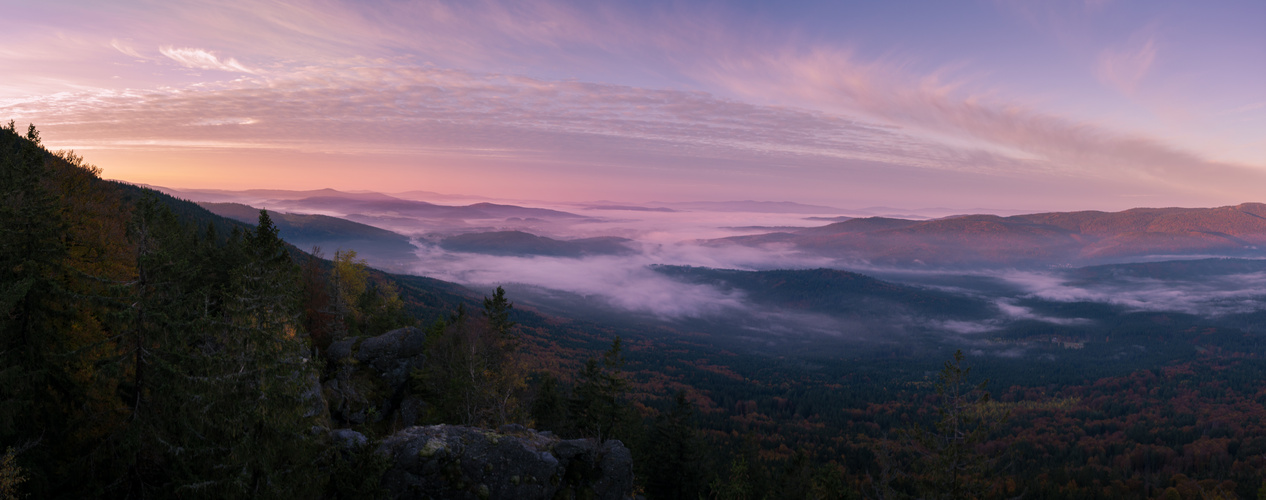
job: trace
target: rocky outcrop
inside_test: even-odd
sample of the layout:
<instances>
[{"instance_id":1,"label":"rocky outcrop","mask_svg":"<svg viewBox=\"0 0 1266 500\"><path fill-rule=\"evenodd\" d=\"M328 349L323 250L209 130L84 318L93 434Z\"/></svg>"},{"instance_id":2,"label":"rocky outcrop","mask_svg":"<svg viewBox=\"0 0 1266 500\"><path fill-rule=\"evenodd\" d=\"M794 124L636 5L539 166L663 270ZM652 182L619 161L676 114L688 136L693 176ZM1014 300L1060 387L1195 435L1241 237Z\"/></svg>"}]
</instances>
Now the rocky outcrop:
<instances>
[{"instance_id":1,"label":"rocky outcrop","mask_svg":"<svg viewBox=\"0 0 1266 500\"><path fill-rule=\"evenodd\" d=\"M411 374L425 364L425 332L414 328L403 328L370 338L348 339L332 343L325 352L331 375L319 387L328 407L334 430L326 430L330 444L350 454L373 444L365 435L348 428L402 429L384 440L375 449L391 463L380 484L396 499L551 499L555 498L628 499L633 487L632 456L620 441L562 440L547 432L539 432L515 425L503 427L497 431L448 425L412 426L426 411L425 402L410 391ZM314 404L312 412L323 408Z\"/></svg>"},{"instance_id":2,"label":"rocky outcrop","mask_svg":"<svg viewBox=\"0 0 1266 500\"><path fill-rule=\"evenodd\" d=\"M390 458L392 466L383 477L381 485L396 499L542 499L565 498L620 499L629 498L633 487L632 456L620 441L597 442L589 439L561 440L548 433L543 433L517 426L504 426L496 432L484 429L445 425L412 427L402 430L383 441L377 452Z\"/></svg>"},{"instance_id":3,"label":"rocky outcrop","mask_svg":"<svg viewBox=\"0 0 1266 500\"><path fill-rule=\"evenodd\" d=\"M425 362L425 331L409 327L391 331L375 337L348 339L332 343L325 354L334 374L321 386L333 420L346 425L381 421L389 418L401 426L413 425L424 410L423 401L409 393L410 374L415 370L422 368Z\"/></svg>"}]
</instances>

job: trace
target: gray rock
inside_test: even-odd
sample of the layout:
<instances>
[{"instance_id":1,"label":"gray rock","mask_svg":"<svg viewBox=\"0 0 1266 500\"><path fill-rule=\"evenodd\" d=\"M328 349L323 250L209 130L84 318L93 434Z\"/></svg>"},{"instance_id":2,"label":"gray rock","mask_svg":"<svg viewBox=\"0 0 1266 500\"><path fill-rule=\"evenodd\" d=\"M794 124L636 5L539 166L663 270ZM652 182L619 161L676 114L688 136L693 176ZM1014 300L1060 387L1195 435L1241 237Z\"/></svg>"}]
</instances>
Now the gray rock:
<instances>
[{"instance_id":1,"label":"gray rock","mask_svg":"<svg viewBox=\"0 0 1266 500\"><path fill-rule=\"evenodd\" d=\"M427 405L423 399L415 395L408 395L403 398L399 406L395 422L401 427L408 427L416 425L421 420L425 413Z\"/></svg>"},{"instance_id":2,"label":"gray rock","mask_svg":"<svg viewBox=\"0 0 1266 500\"><path fill-rule=\"evenodd\" d=\"M307 387L301 397L306 406L303 416L303 418L316 417L324 424L329 424L329 407L328 402L323 396L323 387L318 376L314 371L308 374Z\"/></svg>"},{"instance_id":3,"label":"gray rock","mask_svg":"<svg viewBox=\"0 0 1266 500\"><path fill-rule=\"evenodd\" d=\"M529 429L509 429L509 434L461 426L437 425L404 429L384 440L377 452L390 457L392 466L383 477L382 484L396 499L549 499L557 496L614 500L629 498L633 485L631 453L618 441L608 441L600 445L591 439L562 441Z\"/></svg>"},{"instance_id":4,"label":"gray rock","mask_svg":"<svg viewBox=\"0 0 1266 500\"><path fill-rule=\"evenodd\" d=\"M354 378L340 376L326 381L322 387L324 396L328 404L331 417L345 423L361 424L365 422L365 418L369 408L373 406L368 396L374 394L372 381L367 381L361 377Z\"/></svg>"},{"instance_id":5,"label":"gray rock","mask_svg":"<svg viewBox=\"0 0 1266 500\"><path fill-rule=\"evenodd\" d=\"M356 350L354 356L357 361L372 368L387 379L388 384L394 387L408 382L411 371L422 367L425 361L425 332L416 328L408 327L391 331L375 337L364 339Z\"/></svg>"},{"instance_id":6,"label":"gray rock","mask_svg":"<svg viewBox=\"0 0 1266 500\"><path fill-rule=\"evenodd\" d=\"M327 360L336 363L349 359L354 355L354 347L357 339L346 339L340 341L334 342L326 349L325 354Z\"/></svg>"},{"instance_id":7,"label":"gray rock","mask_svg":"<svg viewBox=\"0 0 1266 500\"><path fill-rule=\"evenodd\" d=\"M409 387L412 371L423 368L425 361L425 332L415 328L402 328L369 338L347 339L332 343L325 353L334 370L333 375L323 383L322 389L329 406L329 413L336 422L343 424L359 424L386 420L408 426L416 423L425 410L425 404L410 393Z\"/></svg>"},{"instance_id":8,"label":"gray rock","mask_svg":"<svg viewBox=\"0 0 1266 500\"><path fill-rule=\"evenodd\" d=\"M359 447L368 444L368 439L362 433L349 429L337 429L329 432L330 438L342 448L346 449Z\"/></svg>"}]
</instances>

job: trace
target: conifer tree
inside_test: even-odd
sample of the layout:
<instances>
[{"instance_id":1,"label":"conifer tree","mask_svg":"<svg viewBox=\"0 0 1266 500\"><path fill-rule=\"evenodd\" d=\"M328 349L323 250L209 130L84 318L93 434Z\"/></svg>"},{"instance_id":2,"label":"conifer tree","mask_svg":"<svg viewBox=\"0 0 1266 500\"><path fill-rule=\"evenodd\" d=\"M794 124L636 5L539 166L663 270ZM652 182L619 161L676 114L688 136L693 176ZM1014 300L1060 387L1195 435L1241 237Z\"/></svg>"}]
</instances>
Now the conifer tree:
<instances>
[{"instance_id":1,"label":"conifer tree","mask_svg":"<svg viewBox=\"0 0 1266 500\"><path fill-rule=\"evenodd\" d=\"M951 361L946 361L938 377L936 391L940 401L936 409L938 419L931 428L919 426L901 431L903 439L916 458L911 468L918 498L958 500L962 499L981 498L991 486L989 478L995 460L976 449L1009 417L1009 412L994 417L982 410L990 400L990 394L985 390L988 380L975 385L967 383L972 368L964 366L965 357L961 351L955 352ZM906 496L890 487L885 477L879 493L886 498Z\"/></svg>"},{"instance_id":2,"label":"conifer tree","mask_svg":"<svg viewBox=\"0 0 1266 500\"><path fill-rule=\"evenodd\" d=\"M491 405L495 419L492 423L498 426L521 419L518 396L526 387L525 375L523 365L518 355L518 339L513 332L513 328L518 324L510 320L510 312L514 305L506 299L504 289L498 285L492 297L485 297L483 315L487 323L487 351L484 355L487 375L486 391L484 397Z\"/></svg>"},{"instance_id":3,"label":"conifer tree","mask_svg":"<svg viewBox=\"0 0 1266 500\"><path fill-rule=\"evenodd\" d=\"M197 334L195 327L196 310L190 299L196 297L197 269L190 260L194 244L192 235L179 225L171 211L151 198L145 198L135 206L129 236L135 247L136 278L131 282L130 324L127 341L123 341L125 382L122 386L130 412L116 441L116 454L112 460L127 480L121 487L126 488L129 496L141 497L162 492L167 479L161 471L165 462L179 459L179 449L189 438L182 434L179 419L189 417L178 410L186 406L191 378L185 367L191 360L191 342Z\"/></svg>"},{"instance_id":4,"label":"conifer tree","mask_svg":"<svg viewBox=\"0 0 1266 500\"><path fill-rule=\"evenodd\" d=\"M90 384L83 384L76 375L87 362L83 344L98 340L78 337L77 331L88 329L79 310L81 302L67 286L75 273L67 261L65 205L47 187L46 151L40 145L38 131L30 125L25 136L18 135L12 122L0 132L0 311L0 445L28 447L27 460L37 464L29 477L28 490L39 494L58 487L54 478L73 473L79 466L66 457L86 444L72 430L82 417Z\"/></svg>"},{"instance_id":5,"label":"conifer tree","mask_svg":"<svg viewBox=\"0 0 1266 500\"><path fill-rule=\"evenodd\" d=\"M298 271L266 212L262 211L257 229L239 238L231 238L219 260L226 262L241 259L222 290L209 290L209 294L221 293L222 309L202 317L195 330L204 333L191 341L189 398L184 399L179 420L188 430L181 460L172 464L177 493L221 497L289 498L315 495L320 484L314 464L317 443L309 432L319 416L312 404L318 395L310 390L317 380L298 326Z\"/></svg>"},{"instance_id":6,"label":"conifer tree","mask_svg":"<svg viewBox=\"0 0 1266 500\"><path fill-rule=\"evenodd\" d=\"M25 137L18 136L12 122L0 132L0 226L0 293L0 363L0 396L0 434L7 443L22 433L32 437L41 435L29 426L61 423L48 421L50 408L41 408L39 391L64 385L55 380L57 376L55 353L59 350L59 332L63 332L69 317L69 293L63 286L65 247L61 237L66 225L57 200L40 182L46 174L36 131L32 125Z\"/></svg>"},{"instance_id":7,"label":"conifer tree","mask_svg":"<svg viewBox=\"0 0 1266 500\"><path fill-rule=\"evenodd\" d=\"M564 431L568 427L567 401L562 392L557 378L549 373L545 373L540 376L530 410L532 421L532 426L537 429L558 432Z\"/></svg>"},{"instance_id":8,"label":"conifer tree","mask_svg":"<svg viewBox=\"0 0 1266 500\"><path fill-rule=\"evenodd\" d=\"M621 339L617 336L613 341L611 348L603 354L601 361L595 358L590 358L580 373L569 404L569 410L578 434L603 441L624 436L632 417L624 398L629 385L621 373L624 365Z\"/></svg>"},{"instance_id":9,"label":"conifer tree","mask_svg":"<svg viewBox=\"0 0 1266 500\"><path fill-rule=\"evenodd\" d=\"M692 500L699 498L703 483L698 466L703 454L697 428L694 422L695 410L683 391L679 391L674 398L674 404L671 410L659 416L649 431L647 455L644 459L647 471L646 490L648 497L653 499Z\"/></svg>"}]
</instances>

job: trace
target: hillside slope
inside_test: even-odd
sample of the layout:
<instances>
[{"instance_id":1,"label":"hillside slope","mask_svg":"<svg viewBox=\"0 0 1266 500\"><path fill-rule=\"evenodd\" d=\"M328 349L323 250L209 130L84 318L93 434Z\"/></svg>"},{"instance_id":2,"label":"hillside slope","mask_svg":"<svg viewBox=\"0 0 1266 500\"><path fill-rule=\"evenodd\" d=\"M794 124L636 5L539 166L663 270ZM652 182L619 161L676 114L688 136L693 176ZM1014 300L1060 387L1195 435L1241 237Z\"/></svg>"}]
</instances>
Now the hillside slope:
<instances>
[{"instance_id":1,"label":"hillside slope","mask_svg":"<svg viewBox=\"0 0 1266 500\"><path fill-rule=\"evenodd\" d=\"M989 215L970 215L923 221L874 217L852 219L816 228L713 240L713 244L757 245L771 243L790 243L806 252L885 265L907 266L914 265L966 267L1086 265L1180 256L1266 257L1266 204L1246 203L1235 206L1211 208L1142 208L1116 212L1078 212L1033 214L1004 217Z\"/></svg>"},{"instance_id":2,"label":"hillside slope","mask_svg":"<svg viewBox=\"0 0 1266 500\"><path fill-rule=\"evenodd\" d=\"M273 212L271 216L279 231L279 236L290 244L307 251L318 246L331 256L335 250L354 250L362 257L386 269L406 269L418 259L414 253L416 249L407 236L361 223L324 215L280 213ZM200 206L215 214L251 225L258 217L259 209L247 205L235 203L204 203Z\"/></svg>"}]
</instances>

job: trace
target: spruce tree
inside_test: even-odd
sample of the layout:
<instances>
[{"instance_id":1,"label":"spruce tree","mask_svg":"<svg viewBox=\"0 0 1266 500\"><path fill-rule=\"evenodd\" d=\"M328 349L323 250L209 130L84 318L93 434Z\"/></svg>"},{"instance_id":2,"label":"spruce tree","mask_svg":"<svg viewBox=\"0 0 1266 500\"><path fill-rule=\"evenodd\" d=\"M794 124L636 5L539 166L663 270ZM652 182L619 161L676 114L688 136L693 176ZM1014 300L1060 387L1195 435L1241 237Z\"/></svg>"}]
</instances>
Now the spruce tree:
<instances>
[{"instance_id":1,"label":"spruce tree","mask_svg":"<svg viewBox=\"0 0 1266 500\"><path fill-rule=\"evenodd\" d=\"M85 387L77 382L74 374L81 358L75 353L80 344L74 336L78 301L66 284L73 273L67 263L65 206L47 187L46 151L40 146L38 133L32 125L24 137L17 134L12 122L0 131L0 319L0 445L30 447L25 459L40 464L32 469L27 488L34 492L45 492L57 487L56 478L71 474L77 466L65 458L79 445L71 425L83 404Z\"/></svg>"},{"instance_id":2,"label":"spruce tree","mask_svg":"<svg viewBox=\"0 0 1266 500\"><path fill-rule=\"evenodd\" d=\"M938 419L931 428L918 426L903 432L906 441L917 457L913 467L918 498L961 500L981 497L991 488L990 475L995 459L982 453L977 448L1010 417L1009 411L996 418L982 410L991 399L986 389L988 380L974 385L967 382L972 369L964 364L965 358L961 350L955 352L951 361L946 361L938 377L936 391L940 401L936 409Z\"/></svg>"},{"instance_id":3,"label":"spruce tree","mask_svg":"<svg viewBox=\"0 0 1266 500\"><path fill-rule=\"evenodd\" d=\"M198 269L191 260L195 243L192 233L185 230L176 220L174 214L151 197L139 201L134 210L128 234L135 247L136 278L131 282L130 327L123 343L125 383L121 385L130 411L121 434L116 440L116 453L113 460L127 480L116 487L127 489L127 496L142 497L162 493L168 479L162 471L166 462L182 460L180 451L191 438L183 434L180 419L190 416L178 410L187 406L192 379L186 368L192 361L191 343L196 337L197 310L192 300L197 297Z\"/></svg>"},{"instance_id":4,"label":"spruce tree","mask_svg":"<svg viewBox=\"0 0 1266 500\"><path fill-rule=\"evenodd\" d=\"M601 441L620 437L624 437L631 420L632 416L625 400L628 384L622 373L624 363L621 339L617 336L613 341L611 348L603 354L601 361L595 358L590 358L580 372L569 405L569 412L572 417L576 433L581 436L594 438Z\"/></svg>"},{"instance_id":5,"label":"spruce tree","mask_svg":"<svg viewBox=\"0 0 1266 500\"><path fill-rule=\"evenodd\" d=\"M219 293L220 310L208 309L193 328L199 336L190 340L190 388L177 421L186 426L184 456L172 464L176 493L218 497L289 498L315 495L321 484L315 464L318 443L310 431L321 417L313 404L319 393L311 391L317 378L301 333L297 294L299 287L298 271L266 212L262 212L256 230L230 240L216 260L225 263L239 261L221 290L208 290L207 304L218 302L209 296Z\"/></svg>"},{"instance_id":6,"label":"spruce tree","mask_svg":"<svg viewBox=\"0 0 1266 500\"><path fill-rule=\"evenodd\" d=\"M674 404L671 410L659 415L649 433L647 451L644 461L647 473L646 492L651 499L693 500L699 498L703 485L703 479L699 473L698 463L702 459L703 449L694 420L695 410L683 391L679 391L674 398Z\"/></svg>"}]
</instances>

